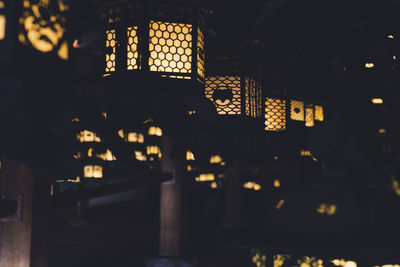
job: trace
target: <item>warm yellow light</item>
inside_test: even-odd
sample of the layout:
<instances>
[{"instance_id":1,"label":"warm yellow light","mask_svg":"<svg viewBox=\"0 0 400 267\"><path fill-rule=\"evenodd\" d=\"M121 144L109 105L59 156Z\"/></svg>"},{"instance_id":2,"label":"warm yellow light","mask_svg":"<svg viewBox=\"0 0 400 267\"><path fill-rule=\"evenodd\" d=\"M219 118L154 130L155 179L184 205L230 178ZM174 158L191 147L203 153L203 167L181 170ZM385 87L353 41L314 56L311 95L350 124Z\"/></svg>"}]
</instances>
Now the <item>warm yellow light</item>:
<instances>
[{"instance_id":1,"label":"warm yellow light","mask_svg":"<svg viewBox=\"0 0 400 267\"><path fill-rule=\"evenodd\" d=\"M279 179L275 179L274 182L274 186L275 188L279 188L280 187L280 183Z\"/></svg>"},{"instance_id":2,"label":"warm yellow light","mask_svg":"<svg viewBox=\"0 0 400 267\"><path fill-rule=\"evenodd\" d=\"M247 182L243 184L243 188L248 189L252 189L256 191L257 191L261 190L261 186L258 184L254 182L250 181L248 182Z\"/></svg>"},{"instance_id":3,"label":"warm yellow light","mask_svg":"<svg viewBox=\"0 0 400 267\"><path fill-rule=\"evenodd\" d=\"M127 30L127 39L128 37L127 44L127 69L130 70L137 69L139 68L138 63L138 47L139 39L137 33L137 26L132 26L134 27L128 27Z\"/></svg>"},{"instance_id":4,"label":"warm yellow light","mask_svg":"<svg viewBox=\"0 0 400 267\"><path fill-rule=\"evenodd\" d=\"M96 155L96 157L101 159L105 161L112 161L116 160L116 158L111 151L112 150L107 149L105 153L99 154Z\"/></svg>"},{"instance_id":5,"label":"warm yellow light","mask_svg":"<svg viewBox=\"0 0 400 267\"><path fill-rule=\"evenodd\" d=\"M283 199L279 200L275 207L277 209L279 209L284 205L285 201L286 200Z\"/></svg>"},{"instance_id":6,"label":"warm yellow light","mask_svg":"<svg viewBox=\"0 0 400 267\"><path fill-rule=\"evenodd\" d=\"M161 150L158 146L151 145L146 147L146 154L149 155L157 155L159 159L160 158L162 157Z\"/></svg>"},{"instance_id":7,"label":"warm yellow light","mask_svg":"<svg viewBox=\"0 0 400 267\"><path fill-rule=\"evenodd\" d=\"M386 133L386 129L382 128L378 130L378 133L381 134L385 134Z\"/></svg>"},{"instance_id":8,"label":"warm yellow light","mask_svg":"<svg viewBox=\"0 0 400 267\"><path fill-rule=\"evenodd\" d=\"M118 135L122 138L124 139L124 131L125 130L121 129L119 130L118 131Z\"/></svg>"},{"instance_id":9,"label":"warm yellow light","mask_svg":"<svg viewBox=\"0 0 400 267\"><path fill-rule=\"evenodd\" d=\"M60 58L64 60L68 60L69 56L69 47L67 41L64 41L57 52L57 54Z\"/></svg>"},{"instance_id":10,"label":"warm yellow light","mask_svg":"<svg viewBox=\"0 0 400 267\"><path fill-rule=\"evenodd\" d=\"M323 107L318 105L315 105L315 110L314 112L315 120L320 121L324 121L324 118Z\"/></svg>"},{"instance_id":11,"label":"warm yellow light","mask_svg":"<svg viewBox=\"0 0 400 267\"><path fill-rule=\"evenodd\" d=\"M158 136L162 136L162 129L160 127L152 126L151 126L148 131L148 134L151 135Z\"/></svg>"},{"instance_id":12,"label":"warm yellow light","mask_svg":"<svg viewBox=\"0 0 400 267\"><path fill-rule=\"evenodd\" d=\"M189 160L187 161L191 160L195 160L194 155L191 151L187 151L186 154L186 160Z\"/></svg>"},{"instance_id":13,"label":"warm yellow light","mask_svg":"<svg viewBox=\"0 0 400 267\"><path fill-rule=\"evenodd\" d=\"M392 188L397 195L400 196L400 185L398 181L396 179L392 178Z\"/></svg>"},{"instance_id":14,"label":"warm yellow light","mask_svg":"<svg viewBox=\"0 0 400 267\"><path fill-rule=\"evenodd\" d=\"M273 158L274 160L278 160L280 158L278 156L274 156Z\"/></svg>"},{"instance_id":15,"label":"warm yellow light","mask_svg":"<svg viewBox=\"0 0 400 267\"><path fill-rule=\"evenodd\" d=\"M135 158L139 161L146 161L147 159L146 155L144 155L142 151L134 151L135 154Z\"/></svg>"},{"instance_id":16,"label":"warm yellow light","mask_svg":"<svg viewBox=\"0 0 400 267\"><path fill-rule=\"evenodd\" d=\"M88 151L88 157L92 157L93 155L93 148L89 148Z\"/></svg>"},{"instance_id":17,"label":"warm yellow light","mask_svg":"<svg viewBox=\"0 0 400 267\"><path fill-rule=\"evenodd\" d=\"M374 67L374 63L370 62L366 63L365 64L365 68L369 68L367 69L372 68Z\"/></svg>"},{"instance_id":18,"label":"warm yellow light","mask_svg":"<svg viewBox=\"0 0 400 267\"><path fill-rule=\"evenodd\" d=\"M128 132L127 138L128 142L133 142L142 143L144 142L144 138L143 134L134 132L130 132L129 134Z\"/></svg>"},{"instance_id":19,"label":"warm yellow light","mask_svg":"<svg viewBox=\"0 0 400 267\"><path fill-rule=\"evenodd\" d=\"M305 126L308 127L313 127L315 125L314 120L314 109L311 107L307 107L306 110L306 119Z\"/></svg>"},{"instance_id":20,"label":"warm yellow light","mask_svg":"<svg viewBox=\"0 0 400 267\"><path fill-rule=\"evenodd\" d=\"M107 113L106 112L102 112L101 115L105 118L103 119L107 119Z\"/></svg>"},{"instance_id":21,"label":"warm yellow light","mask_svg":"<svg viewBox=\"0 0 400 267\"><path fill-rule=\"evenodd\" d=\"M308 150L301 150L300 153L301 156L304 157L308 156L312 156L311 152Z\"/></svg>"},{"instance_id":22,"label":"warm yellow light","mask_svg":"<svg viewBox=\"0 0 400 267\"><path fill-rule=\"evenodd\" d=\"M96 165L87 165L85 166L84 167L84 177L87 178L102 178L103 176L103 170L102 166Z\"/></svg>"},{"instance_id":23,"label":"warm yellow light","mask_svg":"<svg viewBox=\"0 0 400 267\"><path fill-rule=\"evenodd\" d=\"M372 101L371 102L374 104L383 104L383 99L381 98L374 98L370 100Z\"/></svg>"},{"instance_id":24,"label":"warm yellow light","mask_svg":"<svg viewBox=\"0 0 400 267\"><path fill-rule=\"evenodd\" d=\"M106 55L106 63L105 72L112 72L116 70L116 50L117 45L116 38L116 30L112 29L113 30L107 30L106 33L106 49L109 49L109 51Z\"/></svg>"},{"instance_id":25,"label":"warm yellow light","mask_svg":"<svg viewBox=\"0 0 400 267\"><path fill-rule=\"evenodd\" d=\"M86 142L101 142L100 136L99 138L95 133L88 130L84 130L77 134L77 138L81 143Z\"/></svg>"},{"instance_id":26,"label":"warm yellow light","mask_svg":"<svg viewBox=\"0 0 400 267\"><path fill-rule=\"evenodd\" d=\"M222 162L222 157L219 155L213 155L212 157L211 155L209 162L212 164L218 164Z\"/></svg>"},{"instance_id":27,"label":"warm yellow light","mask_svg":"<svg viewBox=\"0 0 400 267\"><path fill-rule=\"evenodd\" d=\"M72 119L72 122L79 122L80 121L79 118L76 117Z\"/></svg>"},{"instance_id":28,"label":"warm yellow light","mask_svg":"<svg viewBox=\"0 0 400 267\"><path fill-rule=\"evenodd\" d=\"M55 195L54 194L54 186L55 185L51 184L50 193L51 196Z\"/></svg>"},{"instance_id":29,"label":"warm yellow light","mask_svg":"<svg viewBox=\"0 0 400 267\"><path fill-rule=\"evenodd\" d=\"M192 25L190 24L175 23L151 21L149 27L149 53L150 55L148 64L150 68L150 71L168 72L181 73L192 73Z\"/></svg>"},{"instance_id":30,"label":"warm yellow light","mask_svg":"<svg viewBox=\"0 0 400 267\"><path fill-rule=\"evenodd\" d=\"M225 166L226 164L226 162L221 162L220 164L221 166Z\"/></svg>"},{"instance_id":31,"label":"warm yellow light","mask_svg":"<svg viewBox=\"0 0 400 267\"><path fill-rule=\"evenodd\" d=\"M266 98L265 101L265 131L281 131L286 129L286 101L284 100L272 98Z\"/></svg>"},{"instance_id":32,"label":"warm yellow light","mask_svg":"<svg viewBox=\"0 0 400 267\"><path fill-rule=\"evenodd\" d=\"M210 185L210 186L212 189L216 189L218 186L216 182L212 182Z\"/></svg>"},{"instance_id":33,"label":"warm yellow light","mask_svg":"<svg viewBox=\"0 0 400 267\"><path fill-rule=\"evenodd\" d=\"M255 183L250 181L248 182L247 182L244 184L243 185L244 188L249 189L253 189L253 188L255 184Z\"/></svg>"},{"instance_id":34,"label":"warm yellow light","mask_svg":"<svg viewBox=\"0 0 400 267\"><path fill-rule=\"evenodd\" d=\"M187 165L187 170L188 172L192 171L192 169L191 165Z\"/></svg>"},{"instance_id":35,"label":"warm yellow light","mask_svg":"<svg viewBox=\"0 0 400 267\"><path fill-rule=\"evenodd\" d=\"M68 179L65 181L75 183L80 183L81 182L80 177L76 177L76 179Z\"/></svg>"},{"instance_id":36,"label":"warm yellow light","mask_svg":"<svg viewBox=\"0 0 400 267\"><path fill-rule=\"evenodd\" d=\"M304 121L305 117L304 102L295 100L291 100L290 103L291 106L290 117L293 120L300 121Z\"/></svg>"},{"instance_id":37,"label":"warm yellow light","mask_svg":"<svg viewBox=\"0 0 400 267\"><path fill-rule=\"evenodd\" d=\"M3 1L4 0L0 0L0 9L6 8L5 7L5 5Z\"/></svg>"},{"instance_id":38,"label":"warm yellow light","mask_svg":"<svg viewBox=\"0 0 400 267\"><path fill-rule=\"evenodd\" d=\"M81 158L81 154L79 151L76 155L75 153L73 157L76 159L77 159Z\"/></svg>"},{"instance_id":39,"label":"warm yellow light","mask_svg":"<svg viewBox=\"0 0 400 267\"><path fill-rule=\"evenodd\" d=\"M316 211L322 215L326 214L326 215L330 216L335 214L337 210L337 206L334 204L328 204L322 203L317 207Z\"/></svg>"},{"instance_id":40,"label":"warm yellow light","mask_svg":"<svg viewBox=\"0 0 400 267\"><path fill-rule=\"evenodd\" d=\"M240 115L242 110L241 99L241 80L240 76L209 76L205 78L205 95L209 100L213 102L216 107L218 114L223 115Z\"/></svg>"},{"instance_id":41,"label":"warm yellow light","mask_svg":"<svg viewBox=\"0 0 400 267\"><path fill-rule=\"evenodd\" d=\"M392 39L394 39L394 36L390 34L390 35L387 36L387 38Z\"/></svg>"},{"instance_id":42,"label":"warm yellow light","mask_svg":"<svg viewBox=\"0 0 400 267\"><path fill-rule=\"evenodd\" d=\"M0 40L1 40L5 39L6 31L6 17L4 15L0 15Z\"/></svg>"},{"instance_id":43,"label":"warm yellow light","mask_svg":"<svg viewBox=\"0 0 400 267\"><path fill-rule=\"evenodd\" d=\"M335 266L348 267L357 267L357 263L354 261L347 261L343 259L335 259L331 261Z\"/></svg>"},{"instance_id":44,"label":"warm yellow light","mask_svg":"<svg viewBox=\"0 0 400 267\"><path fill-rule=\"evenodd\" d=\"M215 178L214 174L210 173L206 173L204 174L200 174L199 176L195 177L195 181L199 182L214 181L215 179Z\"/></svg>"}]
</instances>

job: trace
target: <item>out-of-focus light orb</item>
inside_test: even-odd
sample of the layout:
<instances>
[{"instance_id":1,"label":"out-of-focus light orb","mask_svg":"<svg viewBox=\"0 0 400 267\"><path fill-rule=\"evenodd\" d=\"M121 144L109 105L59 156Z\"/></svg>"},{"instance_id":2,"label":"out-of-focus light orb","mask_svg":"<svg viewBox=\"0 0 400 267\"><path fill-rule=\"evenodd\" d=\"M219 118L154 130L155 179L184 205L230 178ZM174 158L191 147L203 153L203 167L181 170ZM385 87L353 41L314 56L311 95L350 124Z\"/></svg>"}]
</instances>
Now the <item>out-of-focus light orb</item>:
<instances>
[{"instance_id":1,"label":"out-of-focus light orb","mask_svg":"<svg viewBox=\"0 0 400 267\"><path fill-rule=\"evenodd\" d=\"M374 63L370 62L366 63L365 64L365 68L368 68L369 69L374 67Z\"/></svg>"},{"instance_id":2,"label":"out-of-focus light orb","mask_svg":"<svg viewBox=\"0 0 400 267\"><path fill-rule=\"evenodd\" d=\"M381 98L374 98L370 100L372 101L371 102L374 104L383 104L383 99Z\"/></svg>"},{"instance_id":3,"label":"out-of-focus light orb","mask_svg":"<svg viewBox=\"0 0 400 267\"><path fill-rule=\"evenodd\" d=\"M394 39L394 36L391 34L387 36L387 38L392 39Z\"/></svg>"}]
</instances>

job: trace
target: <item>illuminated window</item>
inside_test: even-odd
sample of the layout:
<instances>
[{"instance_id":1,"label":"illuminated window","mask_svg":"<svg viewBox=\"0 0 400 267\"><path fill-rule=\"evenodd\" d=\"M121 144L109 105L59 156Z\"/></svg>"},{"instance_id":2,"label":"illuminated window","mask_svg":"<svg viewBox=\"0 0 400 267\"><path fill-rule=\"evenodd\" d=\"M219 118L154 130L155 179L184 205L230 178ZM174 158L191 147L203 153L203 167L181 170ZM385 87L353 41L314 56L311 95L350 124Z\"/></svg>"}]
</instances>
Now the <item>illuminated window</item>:
<instances>
[{"instance_id":1,"label":"illuminated window","mask_svg":"<svg viewBox=\"0 0 400 267\"><path fill-rule=\"evenodd\" d=\"M0 40L5 39L6 29L6 17L4 15L0 15Z\"/></svg>"},{"instance_id":2,"label":"illuminated window","mask_svg":"<svg viewBox=\"0 0 400 267\"><path fill-rule=\"evenodd\" d=\"M160 127L152 126L151 126L148 131L148 135L158 136L162 136L162 129Z\"/></svg>"},{"instance_id":3,"label":"illuminated window","mask_svg":"<svg viewBox=\"0 0 400 267\"><path fill-rule=\"evenodd\" d=\"M106 33L106 66L105 71L108 72L114 72L116 69L116 30L107 30Z\"/></svg>"},{"instance_id":4,"label":"illuminated window","mask_svg":"<svg viewBox=\"0 0 400 267\"><path fill-rule=\"evenodd\" d=\"M127 30L127 36L128 40L127 47L127 69L129 70L138 69L138 45L137 26L132 26L134 27L128 27Z\"/></svg>"},{"instance_id":5,"label":"illuminated window","mask_svg":"<svg viewBox=\"0 0 400 267\"><path fill-rule=\"evenodd\" d=\"M88 142L101 142L100 136L99 138L94 132L93 132L86 130L84 130L77 134L77 138L81 143Z\"/></svg>"},{"instance_id":6,"label":"illuminated window","mask_svg":"<svg viewBox=\"0 0 400 267\"><path fill-rule=\"evenodd\" d=\"M144 142L144 138L143 134L134 132L131 132L127 134L127 140L128 142L132 142L143 143Z\"/></svg>"},{"instance_id":7,"label":"illuminated window","mask_svg":"<svg viewBox=\"0 0 400 267\"><path fill-rule=\"evenodd\" d=\"M265 130L268 131L281 131L286 129L286 101L284 100L272 98L266 98L265 101Z\"/></svg>"},{"instance_id":8,"label":"illuminated window","mask_svg":"<svg viewBox=\"0 0 400 267\"><path fill-rule=\"evenodd\" d=\"M291 103L291 107L290 116L292 120L300 121L304 121L305 119L304 113L305 115L304 106L304 102L295 100L291 100L290 103Z\"/></svg>"},{"instance_id":9,"label":"illuminated window","mask_svg":"<svg viewBox=\"0 0 400 267\"><path fill-rule=\"evenodd\" d=\"M314 111L313 107L307 107L306 110L306 119L305 126L307 127L311 127L315 126L314 119Z\"/></svg>"},{"instance_id":10,"label":"illuminated window","mask_svg":"<svg viewBox=\"0 0 400 267\"><path fill-rule=\"evenodd\" d=\"M192 25L188 24L162 22L150 21L149 38L149 54L150 52L149 63L150 71L182 73L191 73L192 63Z\"/></svg>"},{"instance_id":11,"label":"illuminated window","mask_svg":"<svg viewBox=\"0 0 400 267\"><path fill-rule=\"evenodd\" d=\"M103 178L103 170L102 166L96 165L88 165L84 166L84 177L87 178Z\"/></svg>"},{"instance_id":12,"label":"illuminated window","mask_svg":"<svg viewBox=\"0 0 400 267\"><path fill-rule=\"evenodd\" d=\"M374 98L370 100L372 101L371 102L374 104L383 104L383 99L381 98Z\"/></svg>"},{"instance_id":13,"label":"illuminated window","mask_svg":"<svg viewBox=\"0 0 400 267\"><path fill-rule=\"evenodd\" d=\"M191 160L195 160L194 155L191 151L187 151L186 154L186 160L189 160L187 161Z\"/></svg>"},{"instance_id":14,"label":"illuminated window","mask_svg":"<svg viewBox=\"0 0 400 267\"><path fill-rule=\"evenodd\" d=\"M195 181L199 182L214 181L215 179L215 178L214 174L210 173L206 173L204 174L200 174L199 176L195 177Z\"/></svg>"},{"instance_id":15,"label":"illuminated window","mask_svg":"<svg viewBox=\"0 0 400 267\"><path fill-rule=\"evenodd\" d=\"M157 155L159 159L160 158L162 157L161 150L158 146L151 145L146 147L146 154L149 155Z\"/></svg>"},{"instance_id":16,"label":"illuminated window","mask_svg":"<svg viewBox=\"0 0 400 267\"><path fill-rule=\"evenodd\" d=\"M311 152L308 150L301 150L300 153L300 155L304 157L308 156L312 156Z\"/></svg>"},{"instance_id":17,"label":"illuminated window","mask_svg":"<svg viewBox=\"0 0 400 267\"><path fill-rule=\"evenodd\" d=\"M205 96L212 101L215 105L217 109L218 114L225 115L225 114L234 115L240 115L242 107L241 106L241 85L239 76L214 76L210 77L206 77L205 82Z\"/></svg>"},{"instance_id":18,"label":"illuminated window","mask_svg":"<svg viewBox=\"0 0 400 267\"><path fill-rule=\"evenodd\" d=\"M315 105L314 109L315 108L314 114L315 120L319 121L323 121L324 119L323 107L318 105Z\"/></svg>"},{"instance_id":19,"label":"illuminated window","mask_svg":"<svg viewBox=\"0 0 400 267\"><path fill-rule=\"evenodd\" d=\"M221 163L223 159L222 158L220 155L213 155L212 157L211 155L209 162L212 164L217 164Z\"/></svg>"}]
</instances>

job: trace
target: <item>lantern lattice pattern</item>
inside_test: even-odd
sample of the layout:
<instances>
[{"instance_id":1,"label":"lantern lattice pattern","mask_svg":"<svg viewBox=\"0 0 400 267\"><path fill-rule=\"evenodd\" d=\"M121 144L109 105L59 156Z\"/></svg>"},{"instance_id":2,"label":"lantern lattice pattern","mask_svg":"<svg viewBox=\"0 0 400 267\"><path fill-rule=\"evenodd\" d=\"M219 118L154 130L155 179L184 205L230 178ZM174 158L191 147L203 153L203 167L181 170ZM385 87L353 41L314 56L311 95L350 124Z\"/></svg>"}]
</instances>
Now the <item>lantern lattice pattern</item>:
<instances>
[{"instance_id":1,"label":"lantern lattice pattern","mask_svg":"<svg viewBox=\"0 0 400 267\"><path fill-rule=\"evenodd\" d=\"M247 116L256 117L260 117L262 112L262 97L261 84L260 84L255 80L247 77L244 79L245 83L245 113Z\"/></svg>"},{"instance_id":2,"label":"lantern lattice pattern","mask_svg":"<svg viewBox=\"0 0 400 267\"><path fill-rule=\"evenodd\" d=\"M314 109L311 105L310 107L306 107L306 119L305 126L308 127L313 127L315 125L314 120Z\"/></svg>"},{"instance_id":3,"label":"lantern lattice pattern","mask_svg":"<svg viewBox=\"0 0 400 267\"><path fill-rule=\"evenodd\" d=\"M300 121L304 121L305 119L304 112L304 102L295 100L291 100L291 105L290 118L293 120Z\"/></svg>"},{"instance_id":4,"label":"lantern lattice pattern","mask_svg":"<svg viewBox=\"0 0 400 267\"><path fill-rule=\"evenodd\" d=\"M113 28L112 30L107 30L106 33L106 66L105 71L108 72L114 72L116 69L116 32Z\"/></svg>"},{"instance_id":5,"label":"lantern lattice pattern","mask_svg":"<svg viewBox=\"0 0 400 267\"><path fill-rule=\"evenodd\" d=\"M191 73L192 51L192 25L188 24L150 21L149 39L149 51L150 55L149 60L149 65L150 71L184 73Z\"/></svg>"},{"instance_id":6,"label":"lantern lattice pattern","mask_svg":"<svg viewBox=\"0 0 400 267\"><path fill-rule=\"evenodd\" d=\"M127 47L127 69L129 70L138 69L138 38L139 40L137 33L137 26L132 26L134 27L128 27L127 30L127 36L128 40Z\"/></svg>"},{"instance_id":7,"label":"lantern lattice pattern","mask_svg":"<svg viewBox=\"0 0 400 267\"><path fill-rule=\"evenodd\" d=\"M267 97L265 100L265 130L268 131L281 131L286 129L286 101L281 99L269 98Z\"/></svg>"},{"instance_id":8,"label":"lantern lattice pattern","mask_svg":"<svg viewBox=\"0 0 400 267\"><path fill-rule=\"evenodd\" d=\"M324 121L323 107L319 105L315 105L314 116L315 120L320 121Z\"/></svg>"},{"instance_id":9,"label":"lantern lattice pattern","mask_svg":"<svg viewBox=\"0 0 400 267\"><path fill-rule=\"evenodd\" d=\"M205 96L213 102L216 106L218 114L225 115L225 114L234 115L241 115L241 85L239 76L212 76L210 77L206 77L205 82Z\"/></svg>"},{"instance_id":10,"label":"lantern lattice pattern","mask_svg":"<svg viewBox=\"0 0 400 267\"><path fill-rule=\"evenodd\" d=\"M204 80L205 75L204 62L205 58L204 43L204 35L200 29L199 27L198 29L198 33L197 52L197 71L200 77L202 77Z\"/></svg>"}]
</instances>

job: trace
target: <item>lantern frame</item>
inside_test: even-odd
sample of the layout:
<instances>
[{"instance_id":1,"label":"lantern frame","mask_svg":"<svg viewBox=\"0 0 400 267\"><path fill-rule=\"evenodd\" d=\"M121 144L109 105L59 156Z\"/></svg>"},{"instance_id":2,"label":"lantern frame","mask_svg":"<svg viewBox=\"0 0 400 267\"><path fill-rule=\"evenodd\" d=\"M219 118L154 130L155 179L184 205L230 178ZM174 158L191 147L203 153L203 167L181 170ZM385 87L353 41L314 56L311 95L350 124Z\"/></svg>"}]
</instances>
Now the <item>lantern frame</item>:
<instances>
[{"instance_id":1,"label":"lantern frame","mask_svg":"<svg viewBox=\"0 0 400 267\"><path fill-rule=\"evenodd\" d=\"M130 3L126 2L122 4L106 5L102 7L102 14L107 23L104 30L106 34L105 50L105 75L117 73L127 73L138 72L153 73L159 76L164 77L195 80L200 82L204 82L204 36L203 29L204 21L203 10L196 5L189 3L182 3L174 5L138 1ZM152 43L154 38L157 44ZM183 49L184 53L177 52Z\"/></svg>"}]
</instances>

